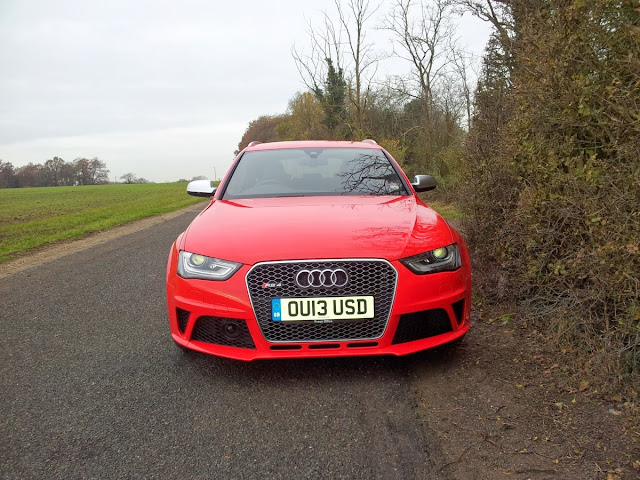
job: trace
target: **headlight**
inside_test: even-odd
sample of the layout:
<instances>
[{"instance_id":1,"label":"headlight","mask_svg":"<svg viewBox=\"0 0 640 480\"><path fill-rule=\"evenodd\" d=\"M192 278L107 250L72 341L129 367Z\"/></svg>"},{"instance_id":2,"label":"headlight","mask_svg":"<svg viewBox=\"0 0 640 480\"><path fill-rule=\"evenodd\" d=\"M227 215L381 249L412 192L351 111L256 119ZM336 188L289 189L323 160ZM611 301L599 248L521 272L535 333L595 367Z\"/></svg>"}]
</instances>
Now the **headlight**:
<instances>
[{"instance_id":1,"label":"headlight","mask_svg":"<svg viewBox=\"0 0 640 480\"><path fill-rule=\"evenodd\" d=\"M439 248L420 254L399 260L413 272L420 275L425 274L447 271L453 271L461 268L461 261L459 251L456 243L448 246Z\"/></svg>"},{"instance_id":2,"label":"headlight","mask_svg":"<svg viewBox=\"0 0 640 480\"><path fill-rule=\"evenodd\" d=\"M192 253L185 251L181 251L179 255L178 267L177 271L179 276L183 278L193 278L211 280L226 280L232 276L243 264L218 259Z\"/></svg>"}]
</instances>

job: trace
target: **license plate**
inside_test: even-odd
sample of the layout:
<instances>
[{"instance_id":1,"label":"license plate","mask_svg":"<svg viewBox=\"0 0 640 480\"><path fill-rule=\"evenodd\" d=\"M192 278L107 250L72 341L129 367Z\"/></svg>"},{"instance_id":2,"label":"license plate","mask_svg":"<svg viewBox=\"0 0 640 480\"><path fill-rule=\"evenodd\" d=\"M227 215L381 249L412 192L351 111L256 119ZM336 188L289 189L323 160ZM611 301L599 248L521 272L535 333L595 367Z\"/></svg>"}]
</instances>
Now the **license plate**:
<instances>
[{"instance_id":1,"label":"license plate","mask_svg":"<svg viewBox=\"0 0 640 480\"><path fill-rule=\"evenodd\" d=\"M272 299L272 320L277 322L284 321L310 321L356 319L366 319L374 317L374 296L350 296L345 297L303 298L280 298Z\"/></svg>"}]
</instances>

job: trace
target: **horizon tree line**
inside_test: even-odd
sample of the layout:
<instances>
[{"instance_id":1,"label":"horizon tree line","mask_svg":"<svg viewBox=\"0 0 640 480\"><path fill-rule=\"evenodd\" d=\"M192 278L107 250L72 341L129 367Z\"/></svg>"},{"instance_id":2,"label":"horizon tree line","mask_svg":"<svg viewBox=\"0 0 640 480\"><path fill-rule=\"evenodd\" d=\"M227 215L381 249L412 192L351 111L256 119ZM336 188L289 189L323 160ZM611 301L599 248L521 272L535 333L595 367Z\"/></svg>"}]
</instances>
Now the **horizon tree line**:
<instances>
[{"instance_id":1,"label":"horizon tree line","mask_svg":"<svg viewBox=\"0 0 640 480\"><path fill-rule=\"evenodd\" d=\"M82 157L77 158L71 162L66 162L61 158L56 156L40 164L30 162L26 165L16 168L11 162L7 162L0 159L0 188L17 188L63 186L100 185L118 182L111 182L108 175L110 171L105 162L96 157L90 159ZM139 177L133 173L129 172L119 177L120 183L131 184L138 184L153 183L143 177Z\"/></svg>"}]
</instances>

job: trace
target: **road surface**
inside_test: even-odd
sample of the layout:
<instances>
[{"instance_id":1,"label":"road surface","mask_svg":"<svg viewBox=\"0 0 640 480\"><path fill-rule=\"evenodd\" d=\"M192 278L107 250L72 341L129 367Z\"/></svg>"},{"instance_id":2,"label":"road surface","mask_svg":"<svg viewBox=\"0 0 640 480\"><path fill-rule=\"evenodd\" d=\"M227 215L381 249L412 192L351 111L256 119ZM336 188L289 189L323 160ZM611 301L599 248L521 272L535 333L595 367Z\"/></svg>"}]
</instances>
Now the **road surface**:
<instances>
[{"instance_id":1,"label":"road surface","mask_svg":"<svg viewBox=\"0 0 640 480\"><path fill-rule=\"evenodd\" d=\"M1 364L0 443L0 477L5 478L101 478L340 479L437 479L430 438L416 415L411 359L379 358L253 362L243 363L197 354L184 354L174 345L169 333L164 290L164 272L170 244L197 213L193 210L171 220L0 279Z\"/></svg>"}]
</instances>

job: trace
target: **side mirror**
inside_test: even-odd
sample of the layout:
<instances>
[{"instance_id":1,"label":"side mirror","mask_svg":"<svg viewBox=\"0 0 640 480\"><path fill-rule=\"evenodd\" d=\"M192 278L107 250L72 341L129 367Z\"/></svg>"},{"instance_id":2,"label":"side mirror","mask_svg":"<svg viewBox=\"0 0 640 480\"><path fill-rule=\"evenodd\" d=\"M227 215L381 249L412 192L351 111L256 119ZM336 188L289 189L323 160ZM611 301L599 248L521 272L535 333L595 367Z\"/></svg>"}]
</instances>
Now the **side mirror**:
<instances>
[{"instance_id":1,"label":"side mirror","mask_svg":"<svg viewBox=\"0 0 640 480\"><path fill-rule=\"evenodd\" d=\"M412 184L411 184L416 192L422 192L432 190L436 188L436 181L434 177L430 175L416 175Z\"/></svg>"},{"instance_id":2,"label":"side mirror","mask_svg":"<svg viewBox=\"0 0 640 480\"><path fill-rule=\"evenodd\" d=\"M211 180L197 180L190 182L187 186L187 194L198 197L211 197L216 193L217 188L213 186Z\"/></svg>"}]
</instances>

